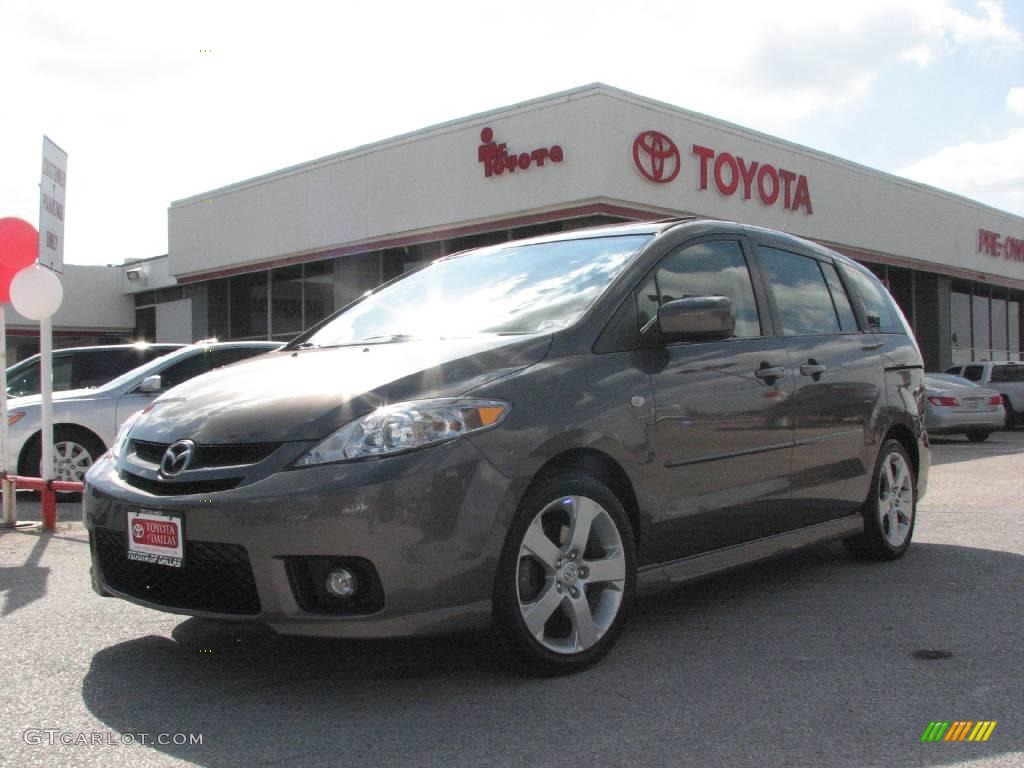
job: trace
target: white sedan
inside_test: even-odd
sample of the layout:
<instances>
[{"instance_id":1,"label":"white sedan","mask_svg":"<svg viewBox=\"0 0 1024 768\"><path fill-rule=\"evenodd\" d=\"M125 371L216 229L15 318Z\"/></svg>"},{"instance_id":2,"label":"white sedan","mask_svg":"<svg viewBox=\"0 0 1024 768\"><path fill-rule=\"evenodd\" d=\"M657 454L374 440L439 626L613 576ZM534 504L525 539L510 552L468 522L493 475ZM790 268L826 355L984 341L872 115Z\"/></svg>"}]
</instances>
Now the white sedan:
<instances>
[{"instance_id":1,"label":"white sedan","mask_svg":"<svg viewBox=\"0 0 1024 768\"><path fill-rule=\"evenodd\" d=\"M1005 411L1002 395L995 390L981 387L970 381L951 374L927 373L924 378L925 390L925 423L929 434L964 434L973 442L981 442L988 438L990 433L1002 429L1005 421Z\"/></svg>"},{"instance_id":2,"label":"white sedan","mask_svg":"<svg viewBox=\"0 0 1024 768\"><path fill-rule=\"evenodd\" d=\"M163 356L130 371L98 388L65 391L53 394L54 454L54 478L81 482L90 466L112 443L119 427L131 416L144 408L156 397L176 385L210 370L280 348L283 344L276 342L243 341L239 342L200 342ZM7 454L19 475L41 477L41 432L40 395L11 399L8 404L9 441Z\"/></svg>"}]
</instances>

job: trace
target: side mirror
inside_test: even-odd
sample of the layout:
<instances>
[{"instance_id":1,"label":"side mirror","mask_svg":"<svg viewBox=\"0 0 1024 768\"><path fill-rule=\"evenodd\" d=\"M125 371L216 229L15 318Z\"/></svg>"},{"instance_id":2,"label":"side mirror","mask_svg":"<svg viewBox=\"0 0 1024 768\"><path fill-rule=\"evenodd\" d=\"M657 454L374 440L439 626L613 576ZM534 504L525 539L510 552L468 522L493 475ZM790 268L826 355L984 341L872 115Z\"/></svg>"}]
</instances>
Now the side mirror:
<instances>
[{"instance_id":1,"label":"side mirror","mask_svg":"<svg viewBox=\"0 0 1024 768\"><path fill-rule=\"evenodd\" d=\"M151 375L143 380L138 388L139 393L149 394L162 392L163 390L162 380L160 375Z\"/></svg>"},{"instance_id":2,"label":"side mirror","mask_svg":"<svg viewBox=\"0 0 1024 768\"><path fill-rule=\"evenodd\" d=\"M700 296L669 301L658 308L658 323L662 336L677 338L723 339L733 337L735 330L735 313L731 300L722 296Z\"/></svg>"}]
</instances>

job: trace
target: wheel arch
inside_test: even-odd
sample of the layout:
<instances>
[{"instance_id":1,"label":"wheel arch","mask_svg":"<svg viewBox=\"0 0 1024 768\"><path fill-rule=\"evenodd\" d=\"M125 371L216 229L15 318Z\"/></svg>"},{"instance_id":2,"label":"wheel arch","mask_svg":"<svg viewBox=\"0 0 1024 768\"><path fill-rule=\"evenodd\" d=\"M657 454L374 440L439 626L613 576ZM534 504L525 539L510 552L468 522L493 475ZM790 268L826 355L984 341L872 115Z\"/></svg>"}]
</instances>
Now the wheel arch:
<instances>
[{"instance_id":1,"label":"wheel arch","mask_svg":"<svg viewBox=\"0 0 1024 768\"><path fill-rule=\"evenodd\" d=\"M17 466L19 475L34 476L38 469L28 467L30 453L36 449L41 439L41 430L34 433L24 444L18 458ZM109 449L105 440L92 429L77 423L61 422L53 424L53 432L56 437L58 430L63 430L78 433L93 439L105 450Z\"/></svg>"},{"instance_id":2,"label":"wheel arch","mask_svg":"<svg viewBox=\"0 0 1024 768\"><path fill-rule=\"evenodd\" d=\"M605 483L619 501L625 511L632 528L634 538L638 544L641 540L641 523L638 500L632 482L620 463L607 453L592 447L578 447L565 450L547 460L534 475L526 490L527 494L537 484L553 473L568 470L577 470L582 471Z\"/></svg>"},{"instance_id":3,"label":"wheel arch","mask_svg":"<svg viewBox=\"0 0 1024 768\"><path fill-rule=\"evenodd\" d=\"M920 476L920 465L921 458L919 452L917 441L912 430L906 424L898 423L890 427L882 441L893 439L899 442L907 452L911 460L915 479Z\"/></svg>"}]
</instances>

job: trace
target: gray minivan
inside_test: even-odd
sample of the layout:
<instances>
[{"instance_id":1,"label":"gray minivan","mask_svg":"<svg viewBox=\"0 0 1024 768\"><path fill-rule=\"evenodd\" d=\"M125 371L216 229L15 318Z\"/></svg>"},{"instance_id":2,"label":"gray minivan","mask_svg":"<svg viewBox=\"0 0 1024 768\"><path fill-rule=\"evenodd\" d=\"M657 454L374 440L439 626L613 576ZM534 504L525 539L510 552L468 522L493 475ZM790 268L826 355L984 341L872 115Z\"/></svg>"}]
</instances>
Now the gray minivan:
<instances>
[{"instance_id":1,"label":"gray minivan","mask_svg":"<svg viewBox=\"0 0 1024 768\"><path fill-rule=\"evenodd\" d=\"M615 644L638 588L671 585L828 539L841 539L857 557L887 560L902 557L911 543L917 502L925 490L930 455L922 420L922 359L907 322L883 286L864 267L816 244L773 231L720 221L683 219L580 230L473 250L439 259L371 292L270 355L207 374L172 389L121 430L111 451L89 470L84 501L95 591L173 613L262 622L280 632L337 637L375 637L452 631L491 623L508 659L541 674L575 671L595 662Z\"/></svg>"}]
</instances>

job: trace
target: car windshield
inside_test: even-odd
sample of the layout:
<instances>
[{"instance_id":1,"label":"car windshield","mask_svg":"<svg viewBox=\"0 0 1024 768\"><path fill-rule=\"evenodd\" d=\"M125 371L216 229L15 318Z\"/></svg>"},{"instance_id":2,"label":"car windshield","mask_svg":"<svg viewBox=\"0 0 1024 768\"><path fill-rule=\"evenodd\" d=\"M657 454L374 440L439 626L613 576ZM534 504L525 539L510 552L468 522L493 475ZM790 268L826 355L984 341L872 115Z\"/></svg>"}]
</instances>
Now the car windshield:
<instances>
[{"instance_id":1,"label":"car windshield","mask_svg":"<svg viewBox=\"0 0 1024 768\"><path fill-rule=\"evenodd\" d=\"M485 248L438 260L362 299L304 340L299 346L334 346L357 343L403 341L412 338L462 337L480 334L523 334L554 331L567 327L579 319L637 252L651 239L649 235L626 235Z\"/></svg>"}]
</instances>

